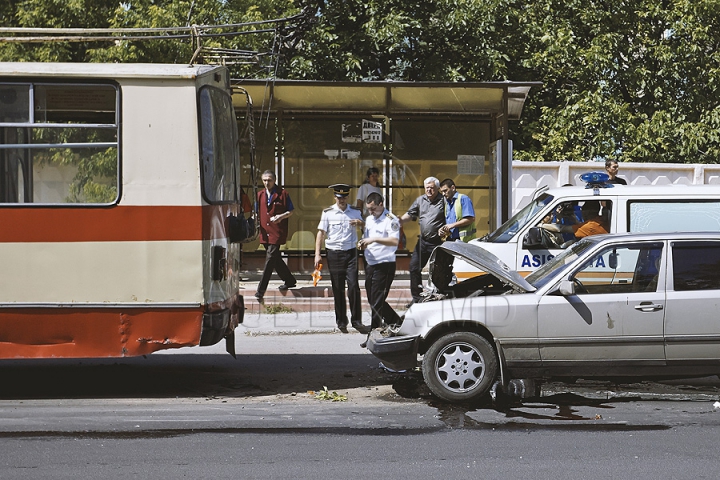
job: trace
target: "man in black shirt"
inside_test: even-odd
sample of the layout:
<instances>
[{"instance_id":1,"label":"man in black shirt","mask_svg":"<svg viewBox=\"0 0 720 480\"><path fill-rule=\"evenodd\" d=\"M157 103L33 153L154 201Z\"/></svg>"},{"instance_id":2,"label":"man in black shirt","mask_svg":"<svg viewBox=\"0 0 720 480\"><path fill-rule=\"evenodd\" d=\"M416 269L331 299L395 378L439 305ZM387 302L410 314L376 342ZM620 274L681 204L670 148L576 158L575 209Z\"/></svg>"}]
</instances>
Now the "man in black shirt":
<instances>
[{"instance_id":1,"label":"man in black shirt","mask_svg":"<svg viewBox=\"0 0 720 480\"><path fill-rule=\"evenodd\" d=\"M420 295L423 290L421 271L427 263L434 248L443 242L439 234L439 229L445 225L444 198L439 192L439 180L434 177L429 177L424 180L425 194L416 199L405 214L400 217L400 222L414 221L419 219L420 231L420 236L411 257L409 268L410 272L410 286L414 304L421 299Z\"/></svg>"},{"instance_id":2,"label":"man in black shirt","mask_svg":"<svg viewBox=\"0 0 720 480\"><path fill-rule=\"evenodd\" d=\"M614 160L607 160L605 163L605 168L610 178L607 183L615 184L628 185L625 179L616 176L618 172L619 168L618 162Z\"/></svg>"}]
</instances>

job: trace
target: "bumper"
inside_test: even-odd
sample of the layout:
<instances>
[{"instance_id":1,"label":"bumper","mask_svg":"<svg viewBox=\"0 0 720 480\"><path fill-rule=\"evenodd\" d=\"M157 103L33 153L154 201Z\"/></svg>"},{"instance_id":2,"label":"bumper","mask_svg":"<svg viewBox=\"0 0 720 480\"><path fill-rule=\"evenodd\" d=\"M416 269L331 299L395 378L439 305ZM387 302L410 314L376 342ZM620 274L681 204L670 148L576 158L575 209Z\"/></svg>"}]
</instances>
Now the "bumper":
<instances>
[{"instance_id":1,"label":"bumper","mask_svg":"<svg viewBox=\"0 0 720 480\"><path fill-rule=\"evenodd\" d=\"M420 338L420 336L407 336L383 337L379 331L372 331L367 342L367 349L388 367L394 370L413 370L417 365L417 355Z\"/></svg>"},{"instance_id":2,"label":"bumper","mask_svg":"<svg viewBox=\"0 0 720 480\"><path fill-rule=\"evenodd\" d=\"M232 335L238 324L243 322L245 309L243 297L237 294L227 302L229 308L224 308L218 311L207 312L203 314L203 319L200 343L200 346L205 346L217 344L223 338Z\"/></svg>"}]
</instances>

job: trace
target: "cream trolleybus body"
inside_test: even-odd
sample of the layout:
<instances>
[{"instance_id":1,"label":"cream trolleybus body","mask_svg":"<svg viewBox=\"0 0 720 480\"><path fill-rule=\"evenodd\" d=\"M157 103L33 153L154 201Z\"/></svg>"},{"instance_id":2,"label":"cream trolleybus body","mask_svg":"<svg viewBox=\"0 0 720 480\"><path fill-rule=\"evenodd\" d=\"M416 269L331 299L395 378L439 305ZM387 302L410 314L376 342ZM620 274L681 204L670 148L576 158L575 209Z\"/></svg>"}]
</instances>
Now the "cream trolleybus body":
<instances>
[{"instance_id":1,"label":"cream trolleybus body","mask_svg":"<svg viewBox=\"0 0 720 480\"><path fill-rule=\"evenodd\" d=\"M162 349L218 343L223 337L231 339L244 310L238 291L239 245L229 241L228 225L239 209L239 163L236 120L232 109L228 73L223 67L167 65L112 64L0 63L0 358L113 357L144 355Z\"/></svg>"}]
</instances>

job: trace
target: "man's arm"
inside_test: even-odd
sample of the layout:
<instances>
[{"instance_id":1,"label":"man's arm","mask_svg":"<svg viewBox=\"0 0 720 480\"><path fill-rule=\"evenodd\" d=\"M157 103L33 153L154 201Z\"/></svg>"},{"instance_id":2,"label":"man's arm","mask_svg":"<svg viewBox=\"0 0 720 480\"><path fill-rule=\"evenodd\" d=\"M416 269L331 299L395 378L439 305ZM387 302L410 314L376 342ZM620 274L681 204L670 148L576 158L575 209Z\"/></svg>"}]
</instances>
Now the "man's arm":
<instances>
[{"instance_id":1,"label":"man's arm","mask_svg":"<svg viewBox=\"0 0 720 480\"><path fill-rule=\"evenodd\" d=\"M325 231L319 229L316 238L314 266L317 270L322 259L321 255L321 251L322 247L325 237Z\"/></svg>"},{"instance_id":2,"label":"man's arm","mask_svg":"<svg viewBox=\"0 0 720 480\"><path fill-rule=\"evenodd\" d=\"M407 212L402 215L398 218L400 225L409 221L414 221L418 219L420 209L417 198L410 207Z\"/></svg>"},{"instance_id":3,"label":"man's arm","mask_svg":"<svg viewBox=\"0 0 720 480\"><path fill-rule=\"evenodd\" d=\"M387 246L393 246L397 247L399 244L399 239L395 237L371 237L367 238L360 239L359 245L361 249L366 248L369 244L376 243Z\"/></svg>"},{"instance_id":4,"label":"man's arm","mask_svg":"<svg viewBox=\"0 0 720 480\"><path fill-rule=\"evenodd\" d=\"M272 216L269 220L273 223L278 223L283 220L288 218L293 215L294 210L290 210L278 215Z\"/></svg>"},{"instance_id":5,"label":"man's arm","mask_svg":"<svg viewBox=\"0 0 720 480\"><path fill-rule=\"evenodd\" d=\"M400 224L406 223L406 222L414 220L412 216L407 213L405 213L399 217L398 218Z\"/></svg>"},{"instance_id":6,"label":"man's arm","mask_svg":"<svg viewBox=\"0 0 720 480\"><path fill-rule=\"evenodd\" d=\"M545 223L538 226L548 231L558 233L574 233L573 225L563 225L555 223Z\"/></svg>"}]
</instances>

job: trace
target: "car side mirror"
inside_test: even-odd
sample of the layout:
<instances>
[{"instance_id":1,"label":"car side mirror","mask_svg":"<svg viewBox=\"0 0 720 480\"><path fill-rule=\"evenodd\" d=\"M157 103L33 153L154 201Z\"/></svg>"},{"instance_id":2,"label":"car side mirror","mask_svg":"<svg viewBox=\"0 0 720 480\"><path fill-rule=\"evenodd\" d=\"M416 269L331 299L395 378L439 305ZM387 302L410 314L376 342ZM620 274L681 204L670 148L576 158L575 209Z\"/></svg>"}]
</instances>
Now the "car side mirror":
<instances>
[{"instance_id":1,"label":"car side mirror","mask_svg":"<svg viewBox=\"0 0 720 480\"><path fill-rule=\"evenodd\" d=\"M614 269L612 270L617 269L618 263L617 254L612 252L609 256L608 264L609 268Z\"/></svg>"},{"instance_id":2,"label":"car side mirror","mask_svg":"<svg viewBox=\"0 0 720 480\"><path fill-rule=\"evenodd\" d=\"M560 294L564 296L568 296L575 295L575 283L569 280L564 280L560 282L558 290Z\"/></svg>"}]
</instances>

